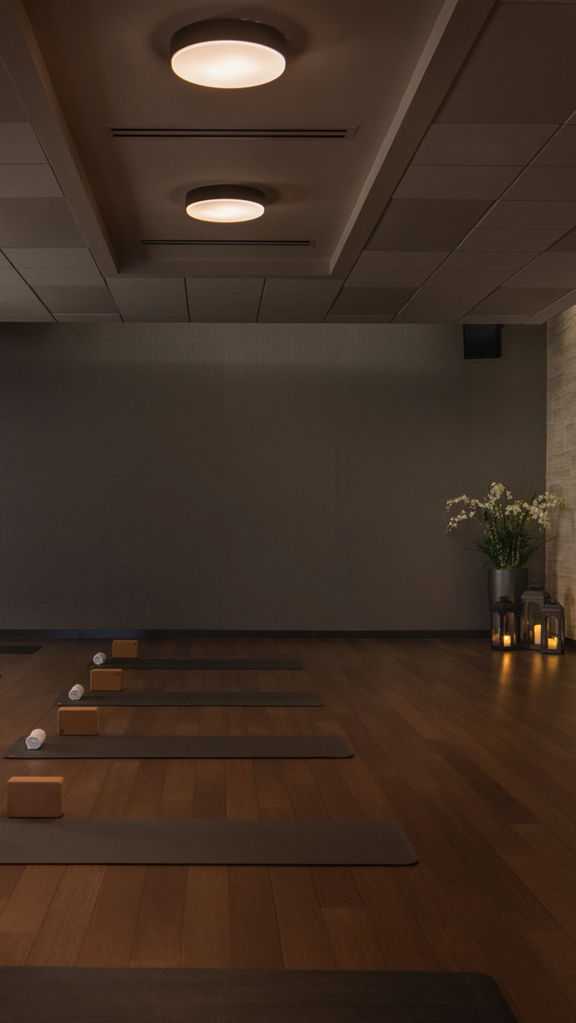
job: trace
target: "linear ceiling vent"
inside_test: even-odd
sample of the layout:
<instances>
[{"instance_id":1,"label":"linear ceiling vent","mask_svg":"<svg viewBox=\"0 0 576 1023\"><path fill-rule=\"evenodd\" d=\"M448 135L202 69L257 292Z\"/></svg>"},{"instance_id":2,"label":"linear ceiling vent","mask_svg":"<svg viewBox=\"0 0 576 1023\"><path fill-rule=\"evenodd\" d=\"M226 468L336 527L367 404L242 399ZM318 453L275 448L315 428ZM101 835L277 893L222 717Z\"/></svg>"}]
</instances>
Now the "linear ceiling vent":
<instances>
[{"instance_id":1,"label":"linear ceiling vent","mask_svg":"<svg viewBox=\"0 0 576 1023\"><path fill-rule=\"evenodd\" d=\"M291 247L306 247L315 244L309 240L236 240L214 239L175 239L171 240L157 239L142 239L141 244L151 246L221 246L268 247L272 246Z\"/></svg>"},{"instance_id":2,"label":"linear ceiling vent","mask_svg":"<svg viewBox=\"0 0 576 1023\"><path fill-rule=\"evenodd\" d=\"M234 138L243 139L345 139L349 137L349 129L277 129L257 128L253 129L227 128L216 129L204 128L114 128L110 129L112 137L118 139L187 139L206 138L221 139Z\"/></svg>"}]
</instances>

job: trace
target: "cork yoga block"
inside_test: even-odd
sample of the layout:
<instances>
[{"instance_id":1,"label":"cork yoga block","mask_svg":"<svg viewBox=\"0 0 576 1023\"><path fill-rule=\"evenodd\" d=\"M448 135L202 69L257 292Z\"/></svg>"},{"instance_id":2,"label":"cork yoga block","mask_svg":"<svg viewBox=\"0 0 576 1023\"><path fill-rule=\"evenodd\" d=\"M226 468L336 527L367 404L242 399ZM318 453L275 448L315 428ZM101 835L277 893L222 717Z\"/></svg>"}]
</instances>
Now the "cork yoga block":
<instances>
[{"instance_id":1,"label":"cork yoga block","mask_svg":"<svg viewBox=\"0 0 576 1023\"><path fill-rule=\"evenodd\" d=\"M139 654L138 640L124 639L126 640L114 640L112 644L112 658L138 658Z\"/></svg>"},{"instance_id":2,"label":"cork yoga block","mask_svg":"<svg viewBox=\"0 0 576 1023\"><path fill-rule=\"evenodd\" d=\"M64 708L62 707L58 709L58 735L99 735L99 718L98 707L78 707Z\"/></svg>"},{"instance_id":3,"label":"cork yoga block","mask_svg":"<svg viewBox=\"0 0 576 1023\"><path fill-rule=\"evenodd\" d=\"M12 776L7 783L7 817L56 818L62 816L63 808L63 776L36 776L32 777Z\"/></svg>"},{"instance_id":4,"label":"cork yoga block","mask_svg":"<svg viewBox=\"0 0 576 1023\"><path fill-rule=\"evenodd\" d=\"M122 669L112 668L98 668L90 670L90 687L92 691L120 691L123 687L123 673Z\"/></svg>"}]
</instances>

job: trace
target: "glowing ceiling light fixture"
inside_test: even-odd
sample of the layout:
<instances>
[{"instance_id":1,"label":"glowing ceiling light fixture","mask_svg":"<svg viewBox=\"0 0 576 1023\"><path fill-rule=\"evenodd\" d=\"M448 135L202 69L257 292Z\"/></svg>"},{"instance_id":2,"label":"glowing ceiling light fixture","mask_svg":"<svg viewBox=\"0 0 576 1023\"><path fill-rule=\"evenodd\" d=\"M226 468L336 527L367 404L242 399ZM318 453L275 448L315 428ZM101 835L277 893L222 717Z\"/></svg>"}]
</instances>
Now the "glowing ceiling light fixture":
<instances>
[{"instance_id":1,"label":"glowing ceiling light fixture","mask_svg":"<svg viewBox=\"0 0 576 1023\"><path fill-rule=\"evenodd\" d=\"M265 197L263 192L255 188L240 186L229 186L224 185L197 188L188 192L186 196L186 214L192 218L203 221L215 223L238 223L257 219L265 213Z\"/></svg>"},{"instance_id":2,"label":"glowing ceiling light fixture","mask_svg":"<svg viewBox=\"0 0 576 1023\"><path fill-rule=\"evenodd\" d=\"M182 28L171 39L171 67L176 75L191 83L213 88L228 89L248 88L268 83L279 77L286 68L285 41L280 32L266 25L257 22L229 19L212 19L194 23Z\"/></svg>"}]
</instances>

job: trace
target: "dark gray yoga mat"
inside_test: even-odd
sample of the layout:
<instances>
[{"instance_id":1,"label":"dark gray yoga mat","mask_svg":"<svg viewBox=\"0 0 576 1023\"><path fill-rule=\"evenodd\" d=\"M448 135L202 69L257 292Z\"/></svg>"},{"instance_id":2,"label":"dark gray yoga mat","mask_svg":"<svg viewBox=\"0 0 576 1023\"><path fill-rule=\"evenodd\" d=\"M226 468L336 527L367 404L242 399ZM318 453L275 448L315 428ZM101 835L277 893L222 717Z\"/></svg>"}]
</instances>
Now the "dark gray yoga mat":
<instances>
[{"instance_id":1,"label":"dark gray yoga mat","mask_svg":"<svg viewBox=\"0 0 576 1023\"><path fill-rule=\"evenodd\" d=\"M47 737L46 742L38 751L27 750L23 736L4 754L5 758L36 760L46 759L127 758L304 758L347 758L354 754L345 737L337 735L177 735L173 736L151 735L114 735L80 736L55 735Z\"/></svg>"},{"instance_id":2,"label":"dark gray yoga mat","mask_svg":"<svg viewBox=\"0 0 576 1023\"><path fill-rule=\"evenodd\" d=\"M124 690L120 691L88 691L80 701L71 701L65 692L56 701L56 706L223 706L323 706L323 700L320 694L309 692L219 691L134 691Z\"/></svg>"},{"instance_id":3,"label":"dark gray yoga mat","mask_svg":"<svg viewBox=\"0 0 576 1023\"><path fill-rule=\"evenodd\" d=\"M298 1019L310 1023L517 1023L494 980L486 975L454 972L280 971L199 970L150 968L6 967L0 967L0 1007L3 1019L12 1023L53 1023L59 1019L69 1023L192 1023L295 1023Z\"/></svg>"},{"instance_id":4,"label":"dark gray yoga mat","mask_svg":"<svg viewBox=\"0 0 576 1023\"><path fill-rule=\"evenodd\" d=\"M202 820L63 819L55 820L4 819L0 823L0 863L141 864L358 865L413 865L418 861L414 849L393 821L269 819L241 820L214 819Z\"/></svg>"},{"instance_id":5,"label":"dark gray yoga mat","mask_svg":"<svg viewBox=\"0 0 576 1023\"><path fill-rule=\"evenodd\" d=\"M2 645L0 648L0 654L33 654L41 649L41 645Z\"/></svg>"},{"instance_id":6,"label":"dark gray yoga mat","mask_svg":"<svg viewBox=\"0 0 576 1023\"><path fill-rule=\"evenodd\" d=\"M287 659L209 659L169 658L165 659L127 658L110 658L102 665L95 665L91 661L88 667L112 667L139 670L145 669L164 670L174 669L181 670L301 670L303 666L300 661Z\"/></svg>"}]
</instances>

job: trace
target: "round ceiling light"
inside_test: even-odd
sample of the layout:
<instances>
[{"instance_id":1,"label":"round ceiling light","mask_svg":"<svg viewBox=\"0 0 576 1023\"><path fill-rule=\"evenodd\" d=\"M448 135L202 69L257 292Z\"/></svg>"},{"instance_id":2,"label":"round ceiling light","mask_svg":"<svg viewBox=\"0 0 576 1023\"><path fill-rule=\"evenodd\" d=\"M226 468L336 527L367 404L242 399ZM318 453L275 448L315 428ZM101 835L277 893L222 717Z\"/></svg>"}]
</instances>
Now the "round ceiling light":
<instances>
[{"instance_id":1,"label":"round ceiling light","mask_svg":"<svg viewBox=\"0 0 576 1023\"><path fill-rule=\"evenodd\" d=\"M171 67L176 75L191 83L213 88L228 89L248 88L271 82L282 74L286 66L285 41L280 32L261 23L230 19L212 19L191 24L181 29L171 38Z\"/></svg>"},{"instance_id":2,"label":"round ceiling light","mask_svg":"<svg viewBox=\"0 0 576 1023\"><path fill-rule=\"evenodd\" d=\"M186 196L186 214L192 218L203 221L217 223L238 223L258 219L265 211L265 195L259 189L240 186L209 186L189 191Z\"/></svg>"}]
</instances>

